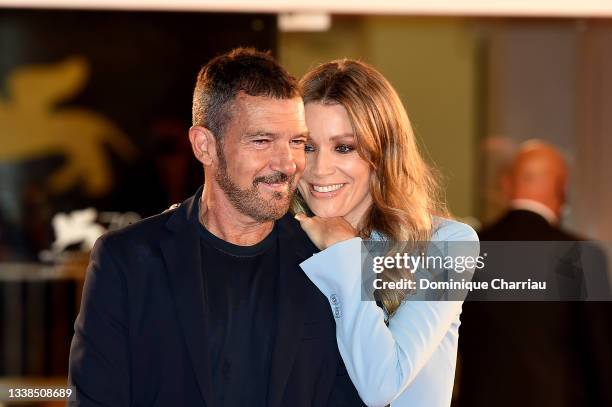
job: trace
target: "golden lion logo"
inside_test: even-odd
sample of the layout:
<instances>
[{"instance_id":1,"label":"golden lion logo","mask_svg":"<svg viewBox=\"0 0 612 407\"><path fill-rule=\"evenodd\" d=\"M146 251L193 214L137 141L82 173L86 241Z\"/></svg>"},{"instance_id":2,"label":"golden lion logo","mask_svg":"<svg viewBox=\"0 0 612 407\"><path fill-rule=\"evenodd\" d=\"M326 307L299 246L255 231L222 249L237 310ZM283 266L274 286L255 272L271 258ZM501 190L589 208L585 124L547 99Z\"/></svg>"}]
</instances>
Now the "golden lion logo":
<instances>
[{"instance_id":1,"label":"golden lion logo","mask_svg":"<svg viewBox=\"0 0 612 407\"><path fill-rule=\"evenodd\" d=\"M0 99L0 161L15 162L48 156L59 153L66 157L65 163L56 172L49 174L49 188L56 193L65 191L81 183L89 195L98 196L108 192L112 184L112 169L103 145L108 145L124 159L129 160L137 154L136 149L123 132L100 114L88 109L56 106L61 102L66 101L78 94L84 87L89 77L89 68L86 61L79 57L73 57L56 64L28 66L18 68L8 75L6 82L8 93L7 101Z\"/></svg>"}]
</instances>

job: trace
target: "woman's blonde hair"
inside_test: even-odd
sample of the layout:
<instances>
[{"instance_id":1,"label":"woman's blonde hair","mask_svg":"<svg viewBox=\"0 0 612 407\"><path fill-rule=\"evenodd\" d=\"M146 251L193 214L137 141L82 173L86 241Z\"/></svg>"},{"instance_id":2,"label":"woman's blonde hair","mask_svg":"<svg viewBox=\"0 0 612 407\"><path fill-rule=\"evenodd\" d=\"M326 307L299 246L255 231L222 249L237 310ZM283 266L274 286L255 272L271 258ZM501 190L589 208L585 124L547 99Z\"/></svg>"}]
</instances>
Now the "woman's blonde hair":
<instances>
[{"instance_id":1,"label":"woman's blonde hair","mask_svg":"<svg viewBox=\"0 0 612 407\"><path fill-rule=\"evenodd\" d=\"M329 62L319 66L306 74L301 80L304 103L339 104L345 108L351 121L358 154L369 164L372 174L369 187L373 204L361 224L360 237L369 238L373 232L378 232L391 241L415 244L428 241L432 233L432 215L447 215L446 207L439 193L439 186L433 171L425 162L419 152L409 118L397 93L387 79L374 68L362 62L348 59L342 59ZM406 292L387 290L381 293L381 299L388 313L392 315L406 296ZM405 271L395 270L383 274L391 281L406 278ZM293 210L304 210L306 206L302 197L297 194Z\"/></svg>"}]
</instances>

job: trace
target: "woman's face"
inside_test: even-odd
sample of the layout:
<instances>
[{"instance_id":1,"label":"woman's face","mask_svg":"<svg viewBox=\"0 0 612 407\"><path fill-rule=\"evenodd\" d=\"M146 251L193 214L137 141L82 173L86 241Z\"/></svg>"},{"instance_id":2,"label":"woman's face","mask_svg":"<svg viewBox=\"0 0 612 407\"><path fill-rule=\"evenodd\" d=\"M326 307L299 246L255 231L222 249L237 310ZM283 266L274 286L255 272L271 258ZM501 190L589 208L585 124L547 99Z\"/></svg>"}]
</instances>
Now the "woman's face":
<instances>
[{"instance_id":1,"label":"woman's face","mask_svg":"<svg viewBox=\"0 0 612 407\"><path fill-rule=\"evenodd\" d=\"M369 188L369 181L371 174L369 166L359 155L355 148L355 139L347 111L341 104L330 105L318 103L308 103L305 107L306 122L310 135L306 145L306 165L304 174L299 182L298 187L306 202L315 215L326 217L342 216L350 223L357 228L366 212L372 204Z\"/></svg>"}]
</instances>

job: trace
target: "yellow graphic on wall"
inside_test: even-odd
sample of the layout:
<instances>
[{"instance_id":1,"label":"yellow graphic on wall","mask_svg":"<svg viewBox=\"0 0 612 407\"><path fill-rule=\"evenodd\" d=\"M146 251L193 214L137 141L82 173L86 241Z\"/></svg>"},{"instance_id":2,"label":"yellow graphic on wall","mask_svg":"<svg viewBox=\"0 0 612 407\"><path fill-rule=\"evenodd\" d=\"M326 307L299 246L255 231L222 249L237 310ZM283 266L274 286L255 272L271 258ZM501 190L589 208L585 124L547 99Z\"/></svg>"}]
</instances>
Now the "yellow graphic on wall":
<instances>
[{"instance_id":1,"label":"yellow graphic on wall","mask_svg":"<svg viewBox=\"0 0 612 407\"><path fill-rule=\"evenodd\" d=\"M100 196L109 191L113 182L113 176L110 159L105 149L105 144L109 146L125 160L129 160L136 155L137 150L123 132L109 120L95 111L83 108L63 107L58 105L68 101L84 89L90 75L89 67L84 58L72 57L56 64L24 66L17 68L7 76L5 86L7 97L0 100L0 162L19 162L59 154L65 157L63 165L49 175L48 184L52 192L59 193L79 185L83 186L86 193L92 196Z\"/></svg>"}]
</instances>

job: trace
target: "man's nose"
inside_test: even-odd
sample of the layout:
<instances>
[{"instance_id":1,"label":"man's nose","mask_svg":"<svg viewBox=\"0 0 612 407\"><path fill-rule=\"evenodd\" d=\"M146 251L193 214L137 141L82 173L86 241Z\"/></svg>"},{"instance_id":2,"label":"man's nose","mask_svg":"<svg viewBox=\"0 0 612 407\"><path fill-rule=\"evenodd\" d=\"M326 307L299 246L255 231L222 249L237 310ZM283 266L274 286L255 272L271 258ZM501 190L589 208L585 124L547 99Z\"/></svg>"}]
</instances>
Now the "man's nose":
<instances>
[{"instance_id":1,"label":"man's nose","mask_svg":"<svg viewBox=\"0 0 612 407\"><path fill-rule=\"evenodd\" d=\"M271 161L271 169L285 174L291 176L295 174L297 169L296 160L295 154L301 152L293 149L288 145L283 145L277 147L274 152Z\"/></svg>"}]
</instances>

